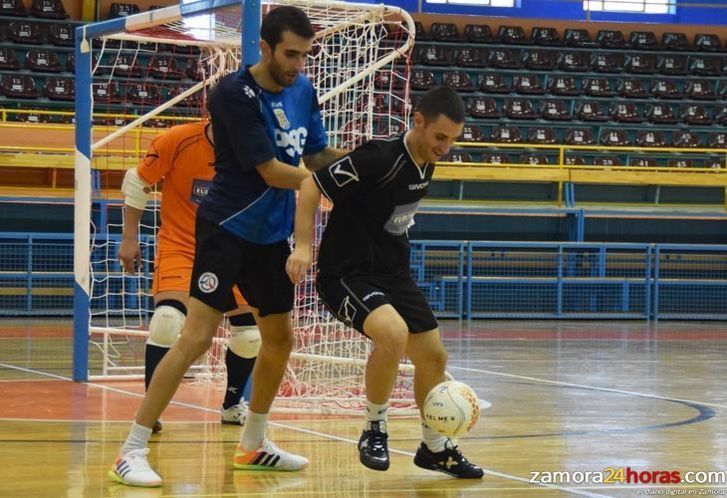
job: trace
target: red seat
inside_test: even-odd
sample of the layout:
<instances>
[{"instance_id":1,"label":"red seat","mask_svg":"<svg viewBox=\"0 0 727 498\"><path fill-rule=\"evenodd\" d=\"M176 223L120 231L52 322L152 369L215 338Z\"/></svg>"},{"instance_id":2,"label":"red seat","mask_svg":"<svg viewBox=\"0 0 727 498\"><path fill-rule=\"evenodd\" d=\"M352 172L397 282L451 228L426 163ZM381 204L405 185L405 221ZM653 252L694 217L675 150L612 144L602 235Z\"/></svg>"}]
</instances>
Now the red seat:
<instances>
[{"instance_id":1,"label":"red seat","mask_svg":"<svg viewBox=\"0 0 727 498\"><path fill-rule=\"evenodd\" d=\"M492 152L483 154L482 162L486 164L510 164L511 162L510 156L508 154L499 152Z\"/></svg>"},{"instance_id":2,"label":"red seat","mask_svg":"<svg viewBox=\"0 0 727 498\"><path fill-rule=\"evenodd\" d=\"M52 100L56 100L71 101L75 100L75 84L74 79L70 78L54 77L46 78L43 90L43 95Z\"/></svg>"},{"instance_id":3,"label":"red seat","mask_svg":"<svg viewBox=\"0 0 727 498\"><path fill-rule=\"evenodd\" d=\"M558 62L559 68L564 71L577 72L585 72L590 70L590 60L587 53L583 52L566 52L559 55Z\"/></svg>"},{"instance_id":4,"label":"red seat","mask_svg":"<svg viewBox=\"0 0 727 498\"><path fill-rule=\"evenodd\" d=\"M545 154L539 153L526 153L520 155L519 160L519 164L536 165L545 165L549 164L549 159Z\"/></svg>"},{"instance_id":5,"label":"red seat","mask_svg":"<svg viewBox=\"0 0 727 498\"><path fill-rule=\"evenodd\" d=\"M475 97L469 99L467 103L467 112L470 117L477 119L492 119L499 118L501 115L493 98Z\"/></svg>"},{"instance_id":6,"label":"red seat","mask_svg":"<svg viewBox=\"0 0 727 498\"><path fill-rule=\"evenodd\" d=\"M27 13L26 9L22 0L3 0L0 4L0 15L7 16L26 17Z\"/></svg>"},{"instance_id":7,"label":"red seat","mask_svg":"<svg viewBox=\"0 0 727 498\"><path fill-rule=\"evenodd\" d=\"M536 75L516 75L513 80L515 89L517 93L529 95L533 94L537 95L541 95L546 92L540 82L540 78Z\"/></svg>"},{"instance_id":8,"label":"red seat","mask_svg":"<svg viewBox=\"0 0 727 498\"><path fill-rule=\"evenodd\" d=\"M522 139L520 131L517 127L499 126L494 126L490 137L492 142L501 143L521 143Z\"/></svg>"},{"instance_id":9,"label":"red seat","mask_svg":"<svg viewBox=\"0 0 727 498\"><path fill-rule=\"evenodd\" d=\"M461 71L448 71L443 74L443 85L450 87L460 92L470 92L475 90L474 86L468 74Z\"/></svg>"},{"instance_id":10,"label":"red seat","mask_svg":"<svg viewBox=\"0 0 727 498\"><path fill-rule=\"evenodd\" d=\"M646 117L650 122L660 124L673 124L678 122L679 120L669 104L661 103L648 105L645 113Z\"/></svg>"},{"instance_id":11,"label":"red seat","mask_svg":"<svg viewBox=\"0 0 727 498\"><path fill-rule=\"evenodd\" d=\"M623 34L621 31L609 30L599 30L597 34L596 40L599 45L604 48L628 48Z\"/></svg>"},{"instance_id":12,"label":"red seat","mask_svg":"<svg viewBox=\"0 0 727 498\"><path fill-rule=\"evenodd\" d=\"M486 55L483 50L477 48L465 47L456 50L454 56L455 65L465 67L474 67L481 68L486 66Z\"/></svg>"},{"instance_id":13,"label":"red seat","mask_svg":"<svg viewBox=\"0 0 727 498\"><path fill-rule=\"evenodd\" d=\"M68 24L52 24L49 29L49 40L53 45L62 46L75 46L75 41L74 30L72 26Z\"/></svg>"},{"instance_id":14,"label":"red seat","mask_svg":"<svg viewBox=\"0 0 727 498\"><path fill-rule=\"evenodd\" d=\"M687 61L686 57L679 55L666 54L660 58L657 66L660 73L668 75L683 75L687 74Z\"/></svg>"},{"instance_id":15,"label":"red seat","mask_svg":"<svg viewBox=\"0 0 727 498\"><path fill-rule=\"evenodd\" d=\"M462 135L460 136L458 141L467 142L482 142L482 130L477 126L468 124L464 125Z\"/></svg>"},{"instance_id":16,"label":"red seat","mask_svg":"<svg viewBox=\"0 0 727 498\"><path fill-rule=\"evenodd\" d=\"M585 161L583 157L582 156L574 155L566 155L564 158L564 164L569 166L572 165L576 166L585 165Z\"/></svg>"},{"instance_id":17,"label":"red seat","mask_svg":"<svg viewBox=\"0 0 727 498\"><path fill-rule=\"evenodd\" d=\"M452 23L446 23L436 22L431 25L430 32L433 40L445 42L457 42L462 41L456 24Z\"/></svg>"},{"instance_id":18,"label":"red seat","mask_svg":"<svg viewBox=\"0 0 727 498\"><path fill-rule=\"evenodd\" d=\"M624 103L620 102L611 104L610 113L613 119L619 122L636 123L640 123L644 120L639 110L635 104L628 102Z\"/></svg>"},{"instance_id":19,"label":"red seat","mask_svg":"<svg viewBox=\"0 0 727 498\"><path fill-rule=\"evenodd\" d=\"M683 94L672 80L657 80L652 80L650 92L657 98L672 99L682 99Z\"/></svg>"},{"instance_id":20,"label":"red seat","mask_svg":"<svg viewBox=\"0 0 727 498\"><path fill-rule=\"evenodd\" d=\"M601 97L609 97L615 95L615 91L612 89L610 80L603 78L584 78L583 83L583 90L586 95Z\"/></svg>"},{"instance_id":21,"label":"red seat","mask_svg":"<svg viewBox=\"0 0 727 498\"><path fill-rule=\"evenodd\" d=\"M411 73L410 85L413 90L419 90L423 91L428 90L438 85L434 75L433 71L423 70L416 70Z\"/></svg>"},{"instance_id":22,"label":"red seat","mask_svg":"<svg viewBox=\"0 0 727 498\"><path fill-rule=\"evenodd\" d=\"M61 0L33 0L30 11L33 16L50 19L67 19L71 16L67 13Z\"/></svg>"},{"instance_id":23,"label":"red seat","mask_svg":"<svg viewBox=\"0 0 727 498\"><path fill-rule=\"evenodd\" d=\"M677 130L673 132L672 139L672 143L674 147L681 148L694 148L701 147L702 143L701 137L697 133L693 132Z\"/></svg>"},{"instance_id":24,"label":"red seat","mask_svg":"<svg viewBox=\"0 0 727 498\"><path fill-rule=\"evenodd\" d=\"M704 167L714 169L723 169L727 168L727 159L723 156L716 157L711 157L706 160L705 161Z\"/></svg>"},{"instance_id":25,"label":"red seat","mask_svg":"<svg viewBox=\"0 0 727 498\"><path fill-rule=\"evenodd\" d=\"M593 158L592 164L596 166L610 167L613 166L622 166L623 163L620 157L616 156L598 156Z\"/></svg>"},{"instance_id":26,"label":"red seat","mask_svg":"<svg viewBox=\"0 0 727 498\"><path fill-rule=\"evenodd\" d=\"M198 91L180 101L177 105L185 107L192 108L202 109L204 103L203 100L203 93ZM177 96L187 89L183 87L173 87L168 94L170 99ZM377 104L378 102L378 96L377 97Z\"/></svg>"},{"instance_id":27,"label":"red seat","mask_svg":"<svg viewBox=\"0 0 727 498\"><path fill-rule=\"evenodd\" d=\"M493 39L492 31L488 25L472 24L466 24L464 30L465 40L470 43L491 43Z\"/></svg>"},{"instance_id":28,"label":"red seat","mask_svg":"<svg viewBox=\"0 0 727 498\"><path fill-rule=\"evenodd\" d=\"M197 81L203 80L205 76L205 69L204 65L200 63L199 59L189 58L184 71L185 76L189 79Z\"/></svg>"},{"instance_id":29,"label":"red seat","mask_svg":"<svg viewBox=\"0 0 727 498\"><path fill-rule=\"evenodd\" d=\"M685 92L689 98L697 100L716 100L717 97L713 87L711 81L707 80L689 80Z\"/></svg>"},{"instance_id":30,"label":"red seat","mask_svg":"<svg viewBox=\"0 0 727 498\"><path fill-rule=\"evenodd\" d=\"M637 134L636 142L639 147L664 147L668 144L662 132L657 130L639 130Z\"/></svg>"},{"instance_id":31,"label":"red seat","mask_svg":"<svg viewBox=\"0 0 727 498\"><path fill-rule=\"evenodd\" d=\"M375 87L381 89L395 89L399 90L404 88L405 84L405 80L401 74L396 71L385 70L377 72L374 82Z\"/></svg>"},{"instance_id":32,"label":"red seat","mask_svg":"<svg viewBox=\"0 0 727 498\"><path fill-rule=\"evenodd\" d=\"M701 104L690 104L682 108L681 115L682 119L689 124L710 126L713 122L709 114L705 106Z\"/></svg>"},{"instance_id":33,"label":"red seat","mask_svg":"<svg viewBox=\"0 0 727 498\"><path fill-rule=\"evenodd\" d=\"M597 42L591 40L589 32L585 29L566 28L564 38L565 44L569 46L588 48L595 48L599 46Z\"/></svg>"},{"instance_id":34,"label":"red seat","mask_svg":"<svg viewBox=\"0 0 727 498\"><path fill-rule=\"evenodd\" d=\"M450 57L450 51L445 48L431 45L419 47L419 50L415 49L414 58L415 62L423 65L446 66L451 66Z\"/></svg>"},{"instance_id":35,"label":"red seat","mask_svg":"<svg viewBox=\"0 0 727 498\"><path fill-rule=\"evenodd\" d=\"M105 82L92 82L92 91L94 102L99 103L120 103L123 101L123 97L120 92L117 83L113 81L109 82L103 81Z\"/></svg>"},{"instance_id":36,"label":"red seat","mask_svg":"<svg viewBox=\"0 0 727 498\"><path fill-rule=\"evenodd\" d=\"M662 44L665 50L673 51L676 50L681 51L690 49L689 42L685 34L684 33L666 32L662 34Z\"/></svg>"},{"instance_id":37,"label":"red seat","mask_svg":"<svg viewBox=\"0 0 727 498\"><path fill-rule=\"evenodd\" d=\"M140 12L140 9L138 5L131 3L112 3L110 7L109 18L113 18L124 17L135 14Z\"/></svg>"},{"instance_id":38,"label":"red seat","mask_svg":"<svg viewBox=\"0 0 727 498\"><path fill-rule=\"evenodd\" d=\"M504 79L500 74L485 74L479 76L479 87L482 92L489 93L510 93L511 89Z\"/></svg>"},{"instance_id":39,"label":"red seat","mask_svg":"<svg viewBox=\"0 0 727 498\"><path fill-rule=\"evenodd\" d=\"M521 54L520 50L514 49L503 49L497 48L490 51L488 60L491 67L506 69L520 69L522 66Z\"/></svg>"},{"instance_id":40,"label":"red seat","mask_svg":"<svg viewBox=\"0 0 727 498\"><path fill-rule=\"evenodd\" d=\"M537 45L548 46L557 46L561 44L560 38L556 29L551 27L533 27L531 33L531 41Z\"/></svg>"},{"instance_id":41,"label":"red seat","mask_svg":"<svg viewBox=\"0 0 727 498\"><path fill-rule=\"evenodd\" d=\"M6 47L0 47L0 70L8 70L12 71L20 69L20 64L13 49Z\"/></svg>"},{"instance_id":42,"label":"red seat","mask_svg":"<svg viewBox=\"0 0 727 498\"><path fill-rule=\"evenodd\" d=\"M112 67L113 74L119 76L139 78L142 75L138 60L134 54L128 53L120 53L115 58L115 59L111 65Z\"/></svg>"},{"instance_id":43,"label":"red seat","mask_svg":"<svg viewBox=\"0 0 727 498\"><path fill-rule=\"evenodd\" d=\"M568 96L579 95L581 93L577 86L574 78L569 76L560 76L556 77L548 77L549 81L547 88L549 93L556 95Z\"/></svg>"},{"instance_id":44,"label":"red seat","mask_svg":"<svg viewBox=\"0 0 727 498\"><path fill-rule=\"evenodd\" d=\"M668 159L667 164L668 167L679 168L688 168L693 166L693 161L690 159L679 159L671 158L673 159Z\"/></svg>"},{"instance_id":45,"label":"red seat","mask_svg":"<svg viewBox=\"0 0 727 498\"><path fill-rule=\"evenodd\" d=\"M3 75L0 81L0 86L4 95L11 98L22 98L33 99L37 98L38 94L35 83L32 77L28 75Z\"/></svg>"},{"instance_id":46,"label":"red seat","mask_svg":"<svg viewBox=\"0 0 727 498\"><path fill-rule=\"evenodd\" d=\"M710 34L700 33L695 35L694 42L695 47L703 51L717 52L722 50L721 40L719 36L715 34Z\"/></svg>"},{"instance_id":47,"label":"red seat","mask_svg":"<svg viewBox=\"0 0 727 498\"><path fill-rule=\"evenodd\" d=\"M152 77L159 79L167 79L178 80L183 78L184 74L177 66L176 59L172 56L158 56L150 59L147 69Z\"/></svg>"},{"instance_id":48,"label":"red seat","mask_svg":"<svg viewBox=\"0 0 727 498\"><path fill-rule=\"evenodd\" d=\"M593 145L595 142L592 129L590 128L571 128L566 131L565 138L565 143L568 145Z\"/></svg>"},{"instance_id":49,"label":"red seat","mask_svg":"<svg viewBox=\"0 0 727 498\"><path fill-rule=\"evenodd\" d=\"M657 63L657 59L655 55L649 54L635 54L628 57L626 64L626 71L631 73L642 74L652 74L656 71Z\"/></svg>"},{"instance_id":50,"label":"red seat","mask_svg":"<svg viewBox=\"0 0 727 498\"><path fill-rule=\"evenodd\" d=\"M655 158L649 157L637 156L635 157L630 157L628 163L629 166L644 167L657 167L657 162Z\"/></svg>"},{"instance_id":51,"label":"red seat","mask_svg":"<svg viewBox=\"0 0 727 498\"><path fill-rule=\"evenodd\" d=\"M631 144L631 140L629 134L626 130L616 129L606 129L601 132L600 136L599 141L601 145L612 146L627 146Z\"/></svg>"},{"instance_id":52,"label":"red seat","mask_svg":"<svg viewBox=\"0 0 727 498\"><path fill-rule=\"evenodd\" d=\"M528 142L534 144L553 144L557 142L557 137L556 133L554 129L549 127L535 127L528 130Z\"/></svg>"},{"instance_id":53,"label":"red seat","mask_svg":"<svg viewBox=\"0 0 727 498\"><path fill-rule=\"evenodd\" d=\"M506 101L504 105L504 114L511 119L529 119L527 120L537 119L538 115L533 108L532 104L527 99L512 99Z\"/></svg>"},{"instance_id":54,"label":"red seat","mask_svg":"<svg viewBox=\"0 0 727 498\"><path fill-rule=\"evenodd\" d=\"M722 60L718 57L707 57L699 55L700 56L690 56L688 64L689 72L696 75L719 76L722 74Z\"/></svg>"},{"instance_id":55,"label":"red seat","mask_svg":"<svg viewBox=\"0 0 727 498\"><path fill-rule=\"evenodd\" d=\"M131 83L126 86L127 99L132 103L138 105L158 105L161 101L161 96L158 85L156 85L145 83Z\"/></svg>"},{"instance_id":56,"label":"red seat","mask_svg":"<svg viewBox=\"0 0 727 498\"><path fill-rule=\"evenodd\" d=\"M37 24L21 21L11 22L9 29L8 34L10 40L16 43L29 44L42 44L43 40L40 28Z\"/></svg>"},{"instance_id":57,"label":"red seat","mask_svg":"<svg viewBox=\"0 0 727 498\"><path fill-rule=\"evenodd\" d=\"M572 120L573 118L568 109L567 105L561 100L547 100L540 103L540 117L547 120L564 121Z\"/></svg>"},{"instance_id":58,"label":"red seat","mask_svg":"<svg viewBox=\"0 0 727 498\"><path fill-rule=\"evenodd\" d=\"M646 88L645 89L643 85L642 80L638 79L624 79L619 82L618 87L618 92L622 97L631 98L646 98L648 95Z\"/></svg>"},{"instance_id":59,"label":"red seat","mask_svg":"<svg viewBox=\"0 0 727 498\"><path fill-rule=\"evenodd\" d=\"M578 104L575 111L575 114L578 119L585 121L594 121L598 122L607 121L608 117L605 113L600 104L596 101L586 101Z\"/></svg>"},{"instance_id":60,"label":"red seat","mask_svg":"<svg viewBox=\"0 0 727 498\"><path fill-rule=\"evenodd\" d=\"M619 53L595 53L590 60L594 71L605 73L619 73L623 71L625 64L625 58L623 54Z\"/></svg>"},{"instance_id":61,"label":"red seat","mask_svg":"<svg viewBox=\"0 0 727 498\"><path fill-rule=\"evenodd\" d=\"M39 72L49 72L56 73L61 72L63 68L56 53L45 49L30 49L26 56L26 67L32 71Z\"/></svg>"},{"instance_id":62,"label":"red seat","mask_svg":"<svg viewBox=\"0 0 727 498\"><path fill-rule=\"evenodd\" d=\"M527 37L522 27L518 26L500 26L498 30L498 39L501 43L510 44L516 44L523 45L528 43Z\"/></svg>"},{"instance_id":63,"label":"red seat","mask_svg":"<svg viewBox=\"0 0 727 498\"><path fill-rule=\"evenodd\" d=\"M646 31L635 31L630 33L629 42L632 47L638 50L659 50L659 44L654 32Z\"/></svg>"},{"instance_id":64,"label":"red seat","mask_svg":"<svg viewBox=\"0 0 727 498\"><path fill-rule=\"evenodd\" d=\"M555 69L557 61L555 52L542 50L534 50L529 52L525 65L528 69L548 71Z\"/></svg>"},{"instance_id":65,"label":"red seat","mask_svg":"<svg viewBox=\"0 0 727 498\"><path fill-rule=\"evenodd\" d=\"M466 163L472 162L472 158L469 153L457 152L451 152L445 161L449 162Z\"/></svg>"},{"instance_id":66,"label":"red seat","mask_svg":"<svg viewBox=\"0 0 727 498\"><path fill-rule=\"evenodd\" d=\"M718 148L722 149L727 148L727 132L709 132L707 140L707 146L711 148Z\"/></svg>"}]
</instances>

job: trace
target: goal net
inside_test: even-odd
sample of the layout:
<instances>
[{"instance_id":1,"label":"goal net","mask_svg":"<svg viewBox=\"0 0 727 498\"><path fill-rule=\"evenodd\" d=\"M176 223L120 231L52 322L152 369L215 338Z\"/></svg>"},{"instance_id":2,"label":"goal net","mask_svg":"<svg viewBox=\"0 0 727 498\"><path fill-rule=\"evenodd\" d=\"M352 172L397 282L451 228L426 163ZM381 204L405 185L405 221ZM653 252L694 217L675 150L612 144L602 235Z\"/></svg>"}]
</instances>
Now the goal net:
<instances>
[{"instance_id":1,"label":"goal net","mask_svg":"<svg viewBox=\"0 0 727 498\"><path fill-rule=\"evenodd\" d=\"M79 28L76 53L77 79L77 132L74 333L74 379L125 379L142 375L146 327L153 311L151 287L160 194L154 191L138 233L143 260L139 273L124 274L117 258L123 223L118 181L126 169L135 167L154 138L171 126L205 119L206 94L220 77L239 68L246 55L241 46L257 51L257 38L244 38L246 22L239 1L222 1L182 4ZM319 101L331 146L350 149L368 139L404 131L409 115L409 53L413 44L414 24L409 15L397 8L339 2L278 0L262 4L262 14L278 5L294 5L306 10L317 32L305 72L319 91ZM337 321L319 304L313 284L313 268L307 280L297 287L294 320L297 343L276 408L334 411L358 409L363 398L363 367L369 352L369 342ZM211 352L192 368L198 378L221 379L224 374L224 351L227 328L223 323ZM403 365L402 380L394 395L396 407L412 407L411 369ZM330 206L323 206L319 214L318 234L322 231Z\"/></svg>"}]
</instances>

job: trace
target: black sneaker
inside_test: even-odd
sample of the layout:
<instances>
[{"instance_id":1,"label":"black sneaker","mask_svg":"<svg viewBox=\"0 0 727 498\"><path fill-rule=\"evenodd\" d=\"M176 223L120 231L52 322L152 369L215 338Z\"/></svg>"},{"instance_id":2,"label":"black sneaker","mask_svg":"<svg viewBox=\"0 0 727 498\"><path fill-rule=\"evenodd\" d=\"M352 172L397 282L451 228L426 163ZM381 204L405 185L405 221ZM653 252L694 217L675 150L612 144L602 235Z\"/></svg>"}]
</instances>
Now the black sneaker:
<instances>
[{"instance_id":1,"label":"black sneaker","mask_svg":"<svg viewBox=\"0 0 727 498\"><path fill-rule=\"evenodd\" d=\"M414 460L415 465L425 469L439 471L458 478L481 479L484 475L484 471L480 468L469 462L451 440L447 440L444 451L434 453L422 442L416 453Z\"/></svg>"},{"instance_id":2,"label":"black sneaker","mask_svg":"<svg viewBox=\"0 0 727 498\"><path fill-rule=\"evenodd\" d=\"M388 469L390 464L387 441L388 435L385 431L385 422L381 421L368 422L368 430L364 430L360 438L358 445L360 460L363 465L374 470L384 471Z\"/></svg>"}]
</instances>

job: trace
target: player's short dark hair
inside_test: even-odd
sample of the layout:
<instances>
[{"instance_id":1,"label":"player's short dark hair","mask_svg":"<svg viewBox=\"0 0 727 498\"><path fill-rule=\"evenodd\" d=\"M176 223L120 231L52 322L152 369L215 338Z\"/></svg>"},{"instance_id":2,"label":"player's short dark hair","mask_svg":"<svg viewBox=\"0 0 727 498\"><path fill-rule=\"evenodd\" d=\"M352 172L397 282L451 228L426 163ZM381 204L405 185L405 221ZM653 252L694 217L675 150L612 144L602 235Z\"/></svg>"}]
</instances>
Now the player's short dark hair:
<instances>
[{"instance_id":1,"label":"player's short dark hair","mask_svg":"<svg viewBox=\"0 0 727 498\"><path fill-rule=\"evenodd\" d=\"M419 101L416 107L415 111L421 113L427 121L435 120L440 114L444 115L455 123L463 123L465 120L465 107L461 98L452 88L445 86L438 86L428 91Z\"/></svg>"},{"instance_id":2,"label":"player's short dark hair","mask_svg":"<svg viewBox=\"0 0 727 498\"><path fill-rule=\"evenodd\" d=\"M283 32L290 31L299 36L306 39L310 39L314 37L314 30L305 12L299 8L292 6L281 6L269 12L262 20L260 32L260 37L274 50L276 45L281 41Z\"/></svg>"}]
</instances>

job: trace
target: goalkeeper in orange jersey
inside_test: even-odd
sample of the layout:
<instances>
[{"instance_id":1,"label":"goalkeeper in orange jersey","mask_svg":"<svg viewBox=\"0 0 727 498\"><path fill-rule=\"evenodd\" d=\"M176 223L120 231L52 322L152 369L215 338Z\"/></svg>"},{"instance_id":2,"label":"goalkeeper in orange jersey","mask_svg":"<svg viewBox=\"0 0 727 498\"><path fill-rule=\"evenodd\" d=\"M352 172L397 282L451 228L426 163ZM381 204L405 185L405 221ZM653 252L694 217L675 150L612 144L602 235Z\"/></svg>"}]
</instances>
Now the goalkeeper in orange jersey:
<instances>
[{"instance_id":1,"label":"goalkeeper in orange jersey","mask_svg":"<svg viewBox=\"0 0 727 498\"><path fill-rule=\"evenodd\" d=\"M135 168L127 171L122 187L125 203L123 237L118 255L126 272L134 273L141 256L137 234L139 225L149 194L149 188L162 180L161 223L157 236L157 251L155 260L152 291L155 308L150 324L145 353L145 387L147 387L158 364L177 339L185 321L195 250L195 221L197 206L207 192L214 175L214 154L212 128L210 122L195 122L174 127L155 138L141 163ZM227 388L221 411L221 423L243 424L245 419L245 403L242 397L244 388L251 375L260 343L260 335L250 308L236 287L234 293L237 308L227 314L231 324L231 335L225 358L227 370ZM158 420L153 427L154 432L161 430L161 424Z\"/></svg>"}]
</instances>

